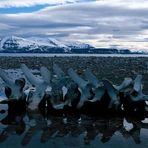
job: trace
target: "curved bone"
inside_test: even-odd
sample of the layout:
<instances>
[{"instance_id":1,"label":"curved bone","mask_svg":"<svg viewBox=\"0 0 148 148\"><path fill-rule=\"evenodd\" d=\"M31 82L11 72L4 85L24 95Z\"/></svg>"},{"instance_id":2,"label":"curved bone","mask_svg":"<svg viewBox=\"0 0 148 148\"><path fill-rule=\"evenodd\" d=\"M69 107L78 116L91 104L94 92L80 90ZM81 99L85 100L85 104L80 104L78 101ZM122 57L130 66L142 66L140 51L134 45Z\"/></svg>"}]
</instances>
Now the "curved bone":
<instances>
[{"instance_id":1,"label":"curved bone","mask_svg":"<svg viewBox=\"0 0 148 148\"><path fill-rule=\"evenodd\" d=\"M55 96L57 98L58 96L59 100L59 103L61 99L64 100L66 94L65 89L68 90L67 83L68 85L69 79L60 67L56 64L53 65L53 70L57 77L55 78L57 79L53 79L52 84L52 93L54 97L53 96L53 100ZM64 103L63 102L58 105L54 105L56 109L57 108L61 108L64 107Z\"/></svg>"},{"instance_id":2,"label":"curved bone","mask_svg":"<svg viewBox=\"0 0 148 148\"><path fill-rule=\"evenodd\" d=\"M143 94L142 91L142 75L137 75L137 76L134 81L133 92L131 92L130 97L132 101L147 101L148 100L148 96Z\"/></svg>"},{"instance_id":3,"label":"curved bone","mask_svg":"<svg viewBox=\"0 0 148 148\"><path fill-rule=\"evenodd\" d=\"M108 80L103 80L103 83L106 89L111 100L109 106L109 108L113 107L113 105L116 105L116 107L119 103L118 92Z\"/></svg>"},{"instance_id":4,"label":"curved bone","mask_svg":"<svg viewBox=\"0 0 148 148\"><path fill-rule=\"evenodd\" d=\"M103 86L101 86L97 88L94 90L94 93L95 95L92 100L88 100L91 102L93 102L100 101L103 96L105 92L105 90Z\"/></svg>"},{"instance_id":5,"label":"curved bone","mask_svg":"<svg viewBox=\"0 0 148 148\"><path fill-rule=\"evenodd\" d=\"M1 69L0 70L0 76L5 83L6 87L5 88L6 97L7 95L8 99L21 99L21 97L23 94L23 88L25 85L25 79L22 79L24 78L14 80L10 77L9 77L5 71Z\"/></svg>"},{"instance_id":6,"label":"curved bone","mask_svg":"<svg viewBox=\"0 0 148 148\"><path fill-rule=\"evenodd\" d=\"M105 90L103 86L101 86L101 84L98 79L97 79L95 75L94 76L90 69L86 69L85 74L84 72L85 76L85 77L94 88L93 92L94 92L95 95L93 99L88 101L93 102L100 101L103 96L105 92Z\"/></svg>"},{"instance_id":7,"label":"curved bone","mask_svg":"<svg viewBox=\"0 0 148 148\"><path fill-rule=\"evenodd\" d=\"M66 86L67 82L67 78L65 74L60 67L56 64L53 65L53 70L57 77L52 79L52 90L51 95L52 99L51 102L54 108L57 109L63 109L66 104L66 102L63 102L66 94L65 90L66 89L68 88ZM65 89L63 89L64 87Z\"/></svg>"},{"instance_id":8,"label":"curved bone","mask_svg":"<svg viewBox=\"0 0 148 148\"><path fill-rule=\"evenodd\" d=\"M90 92L91 88L88 82L84 80L80 77L79 76L71 67L68 71L68 73L73 80L74 82L78 84L81 95L80 100L77 106L77 108L81 108L86 100L87 102L90 97L91 99L91 95Z\"/></svg>"},{"instance_id":9,"label":"curved bone","mask_svg":"<svg viewBox=\"0 0 148 148\"><path fill-rule=\"evenodd\" d=\"M28 108L30 108L32 110L38 109L38 106L45 93L45 91L48 85L47 84L44 80L40 79L39 79L33 75L26 65L24 63L23 65L22 63L21 68L27 79L32 85L34 85L36 89L35 90L32 97L31 96L32 101L29 105ZM42 75L46 76L47 79L47 76L44 72L44 75L42 70ZM44 78L45 80L45 77Z\"/></svg>"},{"instance_id":10,"label":"curved bone","mask_svg":"<svg viewBox=\"0 0 148 148\"><path fill-rule=\"evenodd\" d=\"M136 96L130 95L131 100L135 102L138 101L148 101L148 95L143 95L145 94L141 93Z\"/></svg>"},{"instance_id":11,"label":"curved bone","mask_svg":"<svg viewBox=\"0 0 148 148\"><path fill-rule=\"evenodd\" d=\"M27 79L31 84L36 86L37 85L38 85L43 82L40 78L39 80L36 76L34 76L27 66L24 64L23 65L22 63L21 68L24 74Z\"/></svg>"},{"instance_id":12,"label":"curved bone","mask_svg":"<svg viewBox=\"0 0 148 148\"><path fill-rule=\"evenodd\" d=\"M91 88L89 84L88 85L87 84L85 88L80 88L80 91L81 95L80 100L77 106L77 108L81 108L83 106L84 102L88 101L92 96L90 92Z\"/></svg>"},{"instance_id":13,"label":"curved bone","mask_svg":"<svg viewBox=\"0 0 148 148\"><path fill-rule=\"evenodd\" d=\"M64 106L69 104L69 101L67 99L66 101L58 104L54 104L52 103L54 109L64 109Z\"/></svg>"},{"instance_id":14,"label":"curved bone","mask_svg":"<svg viewBox=\"0 0 148 148\"><path fill-rule=\"evenodd\" d=\"M49 70L45 67L41 67L40 71L43 79L44 81L45 82L50 85L51 81L51 74Z\"/></svg>"},{"instance_id":15,"label":"curved bone","mask_svg":"<svg viewBox=\"0 0 148 148\"><path fill-rule=\"evenodd\" d=\"M80 88L82 88L87 87L85 86L89 83L88 82L84 80L71 68L68 70L69 77L70 76L75 83L77 83Z\"/></svg>"},{"instance_id":16,"label":"curved bone","mask_svg":"<svg viewBox=\"0 0 148 148\"><path fill-rule=\"evenodd\" d=\"M124 81L121 83L122 84L118 86L114 86L118 91L123 92L130 92L133 88L133 80L130 78L124 78Z\"/></svg>"},{"instance_id":17,"label":"curved bone","mask_svg":"<svg viewBox=\"0 0 148 148\"><path fill-rule=\"evenodd\" d=\"M142 87L142 75L137 75L137 76L134 81L134 88L133 86L134 91L139 92L141 91Z\"/></svg>"},{"instance_id":18,"label":"curved bone","mask_svg":"<svg viewBox=\"0 0 148 148\"><path fill-rule=\"evenodd\" d=\"M7 85L12 86L14 85L14 80L8 76L6 72L2 69L0 67L0 76Z\"/></svg>"},{"instance_id":19,"label":"curved bone","mask_svg":"<svg viewBox=\"0 0 148 148\"><path fill-rule=\"evenodd\" d=\"M84 73L85 75L86 80L88 80L91 85L92 83L93 87L98 88L96 87L100 86L99 82L100 83L98 79L96 77L91 71L90 69L86 69Z\"/></svg>"},{"instance_id":20,"label":"curved bone","mask_svg":"<svg viewBox=\"0 0 148 148\"><path fill-rule=\"evenodd\" d=\"M71 83L68 87L67 93L66 94L66 98L67 104L68 106L72 106L72 102L77 99L79 98L80 91L79 93L78 87L76 83Z\"/></svg>"},{"instance_id":21,"label":"curved bone","mask_svg":"<svg viewBox=\"0 0 148 148\"><path fill-rule=\"evenodd\" d=\"M55 74L56 74L59 79L66 76L65 75L65 74L60 67L56 64L53 65L53 70Z\"/></svg>"}]
</instances>

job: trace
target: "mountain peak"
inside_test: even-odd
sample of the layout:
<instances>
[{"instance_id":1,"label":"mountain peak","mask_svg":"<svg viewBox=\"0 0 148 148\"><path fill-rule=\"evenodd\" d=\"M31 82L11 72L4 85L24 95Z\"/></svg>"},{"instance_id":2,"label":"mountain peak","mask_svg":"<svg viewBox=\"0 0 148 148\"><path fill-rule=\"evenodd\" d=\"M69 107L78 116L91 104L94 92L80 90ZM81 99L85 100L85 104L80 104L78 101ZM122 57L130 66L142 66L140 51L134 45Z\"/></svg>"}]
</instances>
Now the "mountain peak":
<instances>
[{"instance_id":1,"label":"mountain peak","mask_svg":"<svg viewBox=\"0 0 148 148\"><path fill-rule=\"evenodd\" d=\"M31 52L36 53L34 52L49 53L71 53L71 51L75 49L76 50L81 49L88 49L92 47L88 44L75 42L66 42L62 41L52 38L44 38L36 37L24 38L15 36L11 35L13 36L8 36L1 38L0 42L0 46L1 52L20 52Z\"/></svg>"}]
</instances>

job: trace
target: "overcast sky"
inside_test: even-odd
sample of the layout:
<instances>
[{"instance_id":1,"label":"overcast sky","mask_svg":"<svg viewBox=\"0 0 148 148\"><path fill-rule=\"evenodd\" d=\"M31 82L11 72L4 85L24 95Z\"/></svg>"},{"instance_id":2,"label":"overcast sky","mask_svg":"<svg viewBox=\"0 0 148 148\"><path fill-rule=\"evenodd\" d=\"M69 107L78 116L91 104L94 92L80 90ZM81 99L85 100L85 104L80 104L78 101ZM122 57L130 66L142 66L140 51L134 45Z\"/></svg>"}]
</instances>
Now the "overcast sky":
<instances>
[{"instance_id":1,"label":"overcast sky","mask_svg":"<svg viewBox=\"0 0 148 148\"><path fill-rule=\"evenodd\" d=\"M148 46L148 0L0 0L0 37L12 35L24 37L36 36L39 37L52 37L61 40L70 41L79 41L89 43L97 47L115 47L122 48L143 49L147 50Z\"/></svg>"}]
</instances>

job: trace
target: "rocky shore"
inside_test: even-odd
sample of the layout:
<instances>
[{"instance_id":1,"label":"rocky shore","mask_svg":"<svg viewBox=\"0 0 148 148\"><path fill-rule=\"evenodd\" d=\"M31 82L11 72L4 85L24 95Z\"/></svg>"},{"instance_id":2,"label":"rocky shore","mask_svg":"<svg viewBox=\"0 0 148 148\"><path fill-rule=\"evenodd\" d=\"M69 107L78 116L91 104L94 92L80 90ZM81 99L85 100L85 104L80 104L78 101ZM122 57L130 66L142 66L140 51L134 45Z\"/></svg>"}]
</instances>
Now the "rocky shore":
<instances>
[{"instance_id":1,"label":"rocky shore","mask_svg":"<svg viewBox=\"0 0 148 148\"><path fill-rule=\"evenodd\" d=\"M58 57L54 56L56 57L0 57L0 68L7 69L15 69L19 68L22 63L26 64L29 68L34 69L38 69L42 66L46 66L49 70L53 70L52 69L53 62L57 64L66 72L68 68L72 67L74 69L80 74L83 74L83 72L86 68L90 68L95 75L101 80L101 79L106 78L113 82L114 84L118 84L122 82L125 77L129 77L136 78L134 77L138 74L142 74L143 75L144 93L145 91L148 95L148 57L97 57Z\"/></svg>"}]
</instances>

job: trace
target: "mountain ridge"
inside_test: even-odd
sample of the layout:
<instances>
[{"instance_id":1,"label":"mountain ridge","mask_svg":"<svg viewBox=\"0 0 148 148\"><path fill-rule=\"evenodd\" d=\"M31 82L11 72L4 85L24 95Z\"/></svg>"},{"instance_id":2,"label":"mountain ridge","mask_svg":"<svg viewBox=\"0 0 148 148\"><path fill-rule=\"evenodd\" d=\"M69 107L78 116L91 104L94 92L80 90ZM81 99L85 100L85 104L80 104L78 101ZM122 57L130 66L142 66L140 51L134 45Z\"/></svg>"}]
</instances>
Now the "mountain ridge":
<instances>
[{"instance_id":1,"label":"mountain ridge","mask_svg":"<svg viewBox=\"0 0 148 148\"><path fill-rule=\"evenodd\" d=\"M76 43L72 42L71 44L67 42L63 42L55 39L53 38L39 38L35 37L25 38L13 36L6 36L8 37L1 38L0 41L0 51L3 52L16 52L14 53L21 52L32 52L30 53L39 52L56 53L72 53L70 52L74 49L89 49L94 48L94 47L88 44L82 43Z\"/></svg>"},{"instance_id":2,"label":"mountain ridge","mask_svg":"<svg viewBox=\"0 0 148 148\"><path fill-rule=\"evenodd\" d=\"M7 37L0 38L0 52L3 53L80 53L78 54L82 53L101 54L126 54L139 53L143 53L141 52L132 52L131 50L127 49L106 48L96 48L89 44L80 42L65 41L61 41L54 38L49 38L33 37L25 38L14 36L5 36Z\"/></svg>"}]
</instances>

